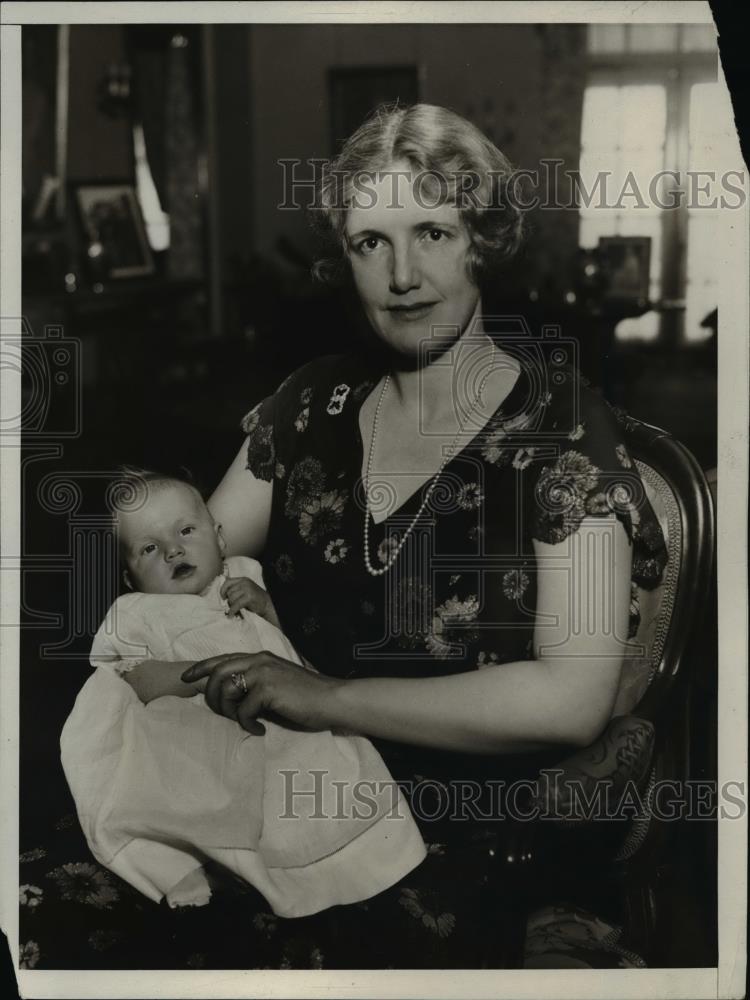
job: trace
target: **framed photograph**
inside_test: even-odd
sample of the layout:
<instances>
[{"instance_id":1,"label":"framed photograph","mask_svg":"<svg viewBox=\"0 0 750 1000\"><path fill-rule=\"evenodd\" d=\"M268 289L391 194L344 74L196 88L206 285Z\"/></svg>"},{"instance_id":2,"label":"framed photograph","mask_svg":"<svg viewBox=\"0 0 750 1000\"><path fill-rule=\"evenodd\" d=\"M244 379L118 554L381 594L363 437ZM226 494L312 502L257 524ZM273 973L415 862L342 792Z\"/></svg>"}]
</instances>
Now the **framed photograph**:
<instances>
[{"instance_id":1,"label":"framed photograph","mask_svg":"<svg viewBox=\"0 0 750 1000\"><path fill-rule=\"evenodd\" d=\"M329 70L329 84L331 115L331 144L334 155L339 152L343 143L376 107L382 104L398 102L411 105L419 100L417 66L408 66L349 68L337 68Z\"/></svg>"},{"instance_id":2,"label":"framed photograph","mask_svg":"<svg viewBox=\"0 0 750 1000\"><path fill-rule=\"evenodd\" d=\"M87 254L100 276L109 279L119 279L148 276L155 272L154 260L148 243L142 215L133 185L126 183L110 183L106 184L82 184L75 187L75 196L87 245Z\"/></svg>"},{"instance_id":3,"label":"framed photograph","mask_svg":"<svg viewBox=\"0 0 750 1000\"><path fill-rule=\"evenodd\" d=\"M599 237L598 246L602 269L607 279L603 298L608 301L628 302L645 307L649 298L651 243L651 237L623 236Z\"/></svg>"}]
</instances>

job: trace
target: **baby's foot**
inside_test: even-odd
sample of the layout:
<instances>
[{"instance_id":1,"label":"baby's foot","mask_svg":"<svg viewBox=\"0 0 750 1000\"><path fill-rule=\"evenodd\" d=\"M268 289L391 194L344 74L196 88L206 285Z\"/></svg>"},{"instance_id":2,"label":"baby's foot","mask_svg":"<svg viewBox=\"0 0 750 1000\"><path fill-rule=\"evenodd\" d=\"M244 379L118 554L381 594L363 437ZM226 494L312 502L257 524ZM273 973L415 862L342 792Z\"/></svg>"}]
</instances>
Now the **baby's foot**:
<instances>
[{"instance_id":1,"label":"baby's foot","mask_svg":"<svg viewBox=\"0 0 750 1000\"><path fill-rule=\"evenodd\" d=\"M165 895L170 908L189 906L202 906L208 904L211 896L211 888L205 870L199 866L186 876Z\"/></svg>"}]
</instances>

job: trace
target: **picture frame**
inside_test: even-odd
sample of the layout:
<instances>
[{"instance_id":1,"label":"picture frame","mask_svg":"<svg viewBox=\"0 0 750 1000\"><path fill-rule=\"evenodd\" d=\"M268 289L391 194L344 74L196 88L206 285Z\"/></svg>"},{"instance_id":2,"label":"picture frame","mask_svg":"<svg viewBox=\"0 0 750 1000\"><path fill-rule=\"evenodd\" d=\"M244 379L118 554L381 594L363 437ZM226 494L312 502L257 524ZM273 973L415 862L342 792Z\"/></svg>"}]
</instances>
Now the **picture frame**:
<instances>
[{"instance_id":1,"label":"picture frame","mask_svg":"<svg viewBox=\"0 0 750 1000\"><path fill-rule=\"evenodd\" d=\"M647 306L649 299L651 251L651 238L646 236L613 236L598 238L598 254L606 281L602 298L608 302L631 303L639 307Z\"/></svg>"},{"instance_id":2,"label":"picture frame","mask_svg":"<svg viewBox=\"0 0 750 1000\"><path fill-rule=\"evenodd\" d=\"M116 280L149 276L155 274L155 263L148 241L143 218L134 185L127 182L77 184L74 189L75 200L83 231L87 254L91 268L99 278Z\"/></svg>"}]
</instances>

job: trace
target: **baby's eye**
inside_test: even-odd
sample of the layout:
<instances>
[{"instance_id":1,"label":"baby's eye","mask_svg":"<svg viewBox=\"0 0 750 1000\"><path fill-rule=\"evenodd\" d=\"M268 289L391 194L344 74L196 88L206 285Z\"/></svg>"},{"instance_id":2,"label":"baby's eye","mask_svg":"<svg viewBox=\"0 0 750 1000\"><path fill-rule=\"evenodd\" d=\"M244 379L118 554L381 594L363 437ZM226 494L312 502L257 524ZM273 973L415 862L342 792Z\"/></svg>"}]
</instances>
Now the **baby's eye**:
<instances>
[{"instance_id":1,"label":"baby's eye","mask_svg":"<svg viewBox=\"0 0 750 1000\"><path fill-rule=\"evenodd\" d=\"M157 547L155 543L150 543L142 547L141 554L145 555L149 555L155 551Z\"/></svg>"},{"instance_id":2,"label":"baby's eye","mask_svg":"<svg viewBox=\"0 0 750 1000\"><path fill-rule=\"evenodd\" d=\"M183 535L187 535L191 534L194 530L194 526L186 526L181 529L181 534Z\"/></svg>"}]
</instances>

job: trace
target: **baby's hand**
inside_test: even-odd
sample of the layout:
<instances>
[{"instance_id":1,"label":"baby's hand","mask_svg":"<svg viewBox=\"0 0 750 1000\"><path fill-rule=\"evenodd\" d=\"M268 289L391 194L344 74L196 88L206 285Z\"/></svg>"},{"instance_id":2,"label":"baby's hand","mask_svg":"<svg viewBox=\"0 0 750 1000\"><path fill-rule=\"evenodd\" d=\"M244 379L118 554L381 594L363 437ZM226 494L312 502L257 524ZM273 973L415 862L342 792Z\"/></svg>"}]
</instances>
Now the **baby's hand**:
<instances>
[{"instance_id":1,"label":"baby's hand","mask_svg":"<svg viewBox=\"0 0 750 1000\"><path fill-rule=\"evenodd\" d=\"M252 580L246 577L228 577L220 591L222 598L229 603L227 615L237 615L242 608L252 611L264 618L272 624L279 628L279 622L272 602L267 592Z\"/></svg>"}]
</instances>

